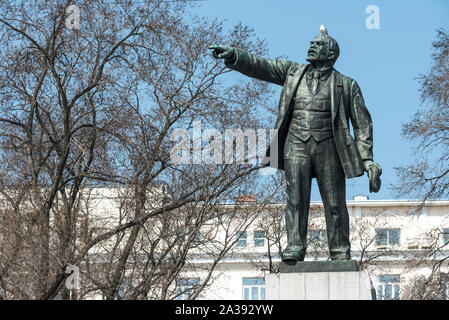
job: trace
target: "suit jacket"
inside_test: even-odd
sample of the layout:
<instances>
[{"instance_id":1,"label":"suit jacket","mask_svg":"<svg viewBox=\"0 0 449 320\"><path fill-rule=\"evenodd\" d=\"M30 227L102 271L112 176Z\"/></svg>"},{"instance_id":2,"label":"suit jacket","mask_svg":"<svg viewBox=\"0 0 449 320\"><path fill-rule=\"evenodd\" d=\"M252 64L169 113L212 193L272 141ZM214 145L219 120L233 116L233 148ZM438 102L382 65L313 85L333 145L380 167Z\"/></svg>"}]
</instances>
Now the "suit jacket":
<instances>
[{"instance_id":1,"label":"suit jacket","mask_svg":"<svg viewBox=\"0 0 449 320\"><path fill-rule=\"evenodd\" d=\"M330 79L331 93L331 109L333 133L337 149L346 177L350 178L364 175L363 160L373 160L372 146L373 142L371 117L365 105L361 91L356 81L344 75L333 69ZM310 65L306 64L299 64L288 60L268 59L262 58L234 47L234 57L224 62L227 67L254 78L283 86L279 102L279 109L275 127L277 134L273 140L277 140L277 165L272 162L268 165L284 170L283 149L291 120L293 108L293 99L296 93L298 85ZM349 120L351 121L354 137L350 134ZM267 156L270 156L270 147L267 151Z\"/></svg>"}]
</instances>

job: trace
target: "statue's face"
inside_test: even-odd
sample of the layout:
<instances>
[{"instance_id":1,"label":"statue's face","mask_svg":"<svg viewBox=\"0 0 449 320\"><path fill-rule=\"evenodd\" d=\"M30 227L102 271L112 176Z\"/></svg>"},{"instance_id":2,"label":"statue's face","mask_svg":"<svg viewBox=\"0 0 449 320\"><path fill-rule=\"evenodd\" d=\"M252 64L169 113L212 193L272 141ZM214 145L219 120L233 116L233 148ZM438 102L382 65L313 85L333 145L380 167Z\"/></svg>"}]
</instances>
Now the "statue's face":
<instances>
[{"instance_id":1,"label":"statue's face","mask_svg":"<svg viewBox=\"0 0 449 320\"><path fill-rule=\"evenodd\" d=\"M318 61L326 61L329 59L329 55L330 51L328 46L328 42L325 36L321 35L317 35L310 43L310 46L308 52L308 56L307 56L306 60L312 63Z\"/></svg>"}]
</instances>

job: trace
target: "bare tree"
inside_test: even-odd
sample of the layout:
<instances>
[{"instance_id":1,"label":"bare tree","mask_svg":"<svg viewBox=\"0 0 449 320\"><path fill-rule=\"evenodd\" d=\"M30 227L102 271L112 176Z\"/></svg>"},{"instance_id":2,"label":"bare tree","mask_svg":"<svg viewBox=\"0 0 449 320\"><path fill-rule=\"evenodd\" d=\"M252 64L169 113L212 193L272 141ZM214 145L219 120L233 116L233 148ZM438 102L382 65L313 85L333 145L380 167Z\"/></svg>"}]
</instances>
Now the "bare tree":
<instances>
[{"instance_id":1,"label":"bare tree","mask_svg":"<svg viewBox=\"0 0 449 320\"><path fill-rule=\"evenodd\" d=\"M254 230L258 230L262 231L266 244L267 251L262 253L258 251L254 252L254 254L246 254L246 257L255 268L263 272L275 273L279 273L279 261L286 243L287 237L287 233L285 225L285 218L284 214L285 210L285 192L282 192L283 188L282 182L283 180L279 177L273 177L271 185L273 189L273 195L270 199L270 203L264 208L263 212L259 215L252 228Z\"/></svg>"},{"instance_id":2,"label":"bare tree","mask_svg":"<svg viewBox=\"0 0 449 320\"><path fill-rule=\"evenodd\" d=\"M379 238L382 237L382 232L378 231L394 227L391 223L391 214L384 210L374 210L369 212L365 212L362 216L351 218L351 241L353 250L357 253L358 263L361 270L368 269L378 269L376 270L386 272L389 268L388 264L382 263L381 258L384 257L395 257L398 259L404 258L399 243L396 245L385 244L387 245L380 244Z\"/></svg>"},{"instance_id":3,"label":"bare tree","mask_svg":"<svg viewBox=\"0 0 449 320\"><path fill-rule=\"evenodd\" d=\"M387 271L389 267L379 259L383 257L390 257L395 256L399 259L405 258L399 247L387 245L381 246L377 244L378 236L375 230L383 229L391 227L391 215L384 211L374 210L357 217L351 217L350 231L351 241L351 249L353 258L358 260L359 267L363 270L368 269L380 271ZM260 215L255 227L265 231L265 235L267 242L267 251L256 257L248 255L248 258L256 268L262 271L267 271L271 273L275 273L279 272L279 263L282 251L286 244L286 235L284 217L285 206L281 203L271 204L265 208L264 214ZM310 209L308 226L307 249L307 256L315 260L327 260L329 256L327 238L327 234L323 208L319 205L312 205ZM277 196L282 197L282 194Z\"/></svg>"},{"instance_id":4,"label":"bare tree","mask_svg":"<svg viewBox=\"0 0 449 320\"><path fill-rule=\"evenodd\" d=\"M395 188L398 195L415 196L420 199L428 199L444 197L449 195L449 150L448 146L449 130L448 126L449 120L449 33L441 28L437 33L437 38L432 45L434 50L432 67L428 73L419 77L421 87L422 109L417 111L412 120L404 125L402 130L403 136L416 141L415 150L416 158L413 163L407 166L396 168L397 173L401 182Z\"/></svg>"},{"instance_id":5,"label":"bare tree","mask_svg":"<svg viewBox=\"0 0 449 320\"><path fill-rule=\"evenodd\" d=\"M446 274L417 275L407 280L406 284L402 286L401 292L401 300L447 300L447 291L449 280L447 272Z\"/></svg>"},{"instance_id":6,"label":"bare tree","mask_svg":"<svg viewBox=\"0 0 449 320\"><path fill-rule=\"evenodd\" d=\"M141 225L140 231L134 242L126 262L122 265L120 258L128 248L127 233L120 233L113 237L114 241L103 242L100 250L92 251L84 262L86 264L84 277L87 281L80 292L80 298L87 298L99 293L106 299L173 299L188 293L188 299L194 299L207 289L220 274L215 270L224 259L239 255L239 249L234 246L239 239L238 234L247 230L264 209L266 202L236 203L234 198L228 198L234 195L234 191L228 190L225 194L203 201L193 202L162 215L154 216ZM199 280L194 286L181 291L177 286L178 280L193 276ZM116 291L111 292L111 280L116 271L120 269L120 281ZM262 199L271 197L267 194L268 186L261 191L253 185L252 193L257 195ZM124 217L134 209L127 206L133 202L123 198L124 205L120 205ZM124 298L122 285L126 285L128 294ZM245 191L249 191L251 187L244 187ZM239 188L238 193L244 191ZM103 256L105 261L101 263Z\"/></svg>"},{"instance_id":7,"label":"bare tree","mask_svg":"<svg viewBox=\"0 0 449 320\"><path fill-rule=\"evenodd\" d=\"M449 244L446 237L448 236L446 230L439 227L435 227L425 232L421 236L421 242L417 248L409 253L406 267L404 271L408 276L407 282L403 288L401 298L408 300L434 300L449 299L447 295L449 287L449 264L448 260Z\"/></svg>"},{"instance_id":8,"label":"bare tree","mask_svg":"<svg viewBox=\"0 0 449 320\"><path fill-rule=\"evenodd\" d=\"M438 29L436 40L431 44L434 51L432 55L433 63L429 72L419 77L422 103L422 108L416 112L412 120L403 126L403 136L417 142L415 149L416 158L413 164L395 169L401 181L395 188L398 195L414 196L423 200L422 205L428 199L436 199L449 196L449 150L448 145L449 132L448 128L449 116L449 35L445 29ZM428 275L420 275L409 285L405 296L409 299L426 299L435 298L439 289L439 283L441 276L441 266L447 266L448 252L442 250L438 235L442 230L435 229L426 235L432 245L417 256L418 266L425 266L431 268L432 272ZM429 289L422 290L424 285Z\"/></svg>"},{"instance_id":9,"label":"bare tree","mask_svg":"<svg viewBox=\"0 0 449 320\"><path fill-rule=\"evenodd\" d=\"M218 76L229 71L208 56L207 46L213 43L226 43L249 49L260 54L264 53L264 44L255 38L251 30L239 24L227 35L219 23L192 17L187 20L188 1L149 0L144 2L118 1L23 1L0 1L0 36L3 46L0 56L0 190L4 205L1 212L2 225L0 279L6 298L45 299L69 297L64 285L66 267L70 264L80 265L83 275L89 275L89 291L100 290L107 298L116 299L131 259L135 255L143 237L151 235L154 248L158 245L150 227L177 221L175 211L222 198L235 198L238 193L254 183L257 165L177 165L170 162L170 151L173 146L170 136L174 128L192 129L194 119L222 131L227 128L259 128L258 108L270 97L267 85L244 78L230 86ZM98 221L91 195L99 190L120 190L122 199L118 217L113 210L105 215L113 216L103 223ZM69 5L76 5L80 12L80 28L66 28ZM141 282L139 289L142 297L157 285L151 279ZM195 231L205 219L197 217L186 221L185 228L193 224ZM93 275L101 264L109 264L107 272L99 277ZM97 261L99 251L105 247L109 254ZM181 250L175 259L180 259L185 252ZM160 294L159 298L168 298L168 294ZM109 250L112 242L116 250Z\"/></svg>"}]
</instances>

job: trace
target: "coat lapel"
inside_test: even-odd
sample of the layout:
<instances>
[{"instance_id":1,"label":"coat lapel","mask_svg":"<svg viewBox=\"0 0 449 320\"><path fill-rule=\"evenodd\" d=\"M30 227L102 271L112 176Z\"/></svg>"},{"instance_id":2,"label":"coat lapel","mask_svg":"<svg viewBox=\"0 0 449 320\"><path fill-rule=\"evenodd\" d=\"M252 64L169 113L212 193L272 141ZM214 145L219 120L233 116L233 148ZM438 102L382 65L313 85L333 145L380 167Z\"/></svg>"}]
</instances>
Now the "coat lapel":
<instances>
[{"instance_id":1,"label":"coat lapel","mask_svg":"<svg viewBox=\"0 0 449 320\"><path fill-rule=\"evenodd\" d=\"M300 81L309 67L309 63L308 65L300 66L295 72L293 78L289 85L288 92L287 91L288 96L286 101L289 105L290 104L294 96L295 95Z\"/></svg>"},{"instance_id":2,"label":"coat lapel","mask_svg":"<svg viewBox=\"0 0 449 320\"><path fill-rule=\"evenodd\" d=\"M338 114L339 109L340 105L342 90L343 83L341 78L338 74L338 73L334 68L330 81L329 85L330 83L331 88L333 88L331 96L331 108L332 120L335 125L335 121Z\"/></svg>"},{"instance_id":3,"label":"coat lapel","mask_svg":"<svg viewBox=\"0 0 449 320\"><path fill-rule=\"evenodd\" d=\"M290 81L287 81L285 95L283 98L283 102L280 107L281 107L278 117L278 120L276 128L280 128L285 123L286 119L290 113L292 105L292 100L295 95L300 81L304 75L307 70L309 65L300 65L293 71L289 72Z\"/></svg>"}]
</instances>

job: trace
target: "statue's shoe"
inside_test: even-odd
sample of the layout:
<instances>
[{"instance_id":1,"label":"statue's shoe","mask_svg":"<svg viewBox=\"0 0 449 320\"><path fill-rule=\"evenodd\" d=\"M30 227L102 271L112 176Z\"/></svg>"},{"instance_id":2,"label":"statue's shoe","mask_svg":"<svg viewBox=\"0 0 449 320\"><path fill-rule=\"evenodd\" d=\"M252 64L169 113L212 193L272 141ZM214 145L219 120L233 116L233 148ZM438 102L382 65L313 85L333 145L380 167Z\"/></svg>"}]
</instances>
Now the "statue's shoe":
<instances>
[{"instance_id":1,"label":"statue's shoe","mask_svg":"<svg viewBox=\"0 0 449 320\"><path fill-rule=\"evenodd\" d=\"M285 250L282 256L282 260L283 262L294 261L303 261L304 259L304 254L300 252L296 251Z\"/></svg>"},{"instance_id":2,"label":"statue's shoe","mask_svg":"<svg viewBox=\"0 0 449 320\"><path fill-rule=\"evenodd\" d=\"M334 255L331 254L330 258L334 261L339 260L341 261L342 260L344 261L351 260L351 256L349 255L344 254Z\"/></svg>"}]
</instances>

